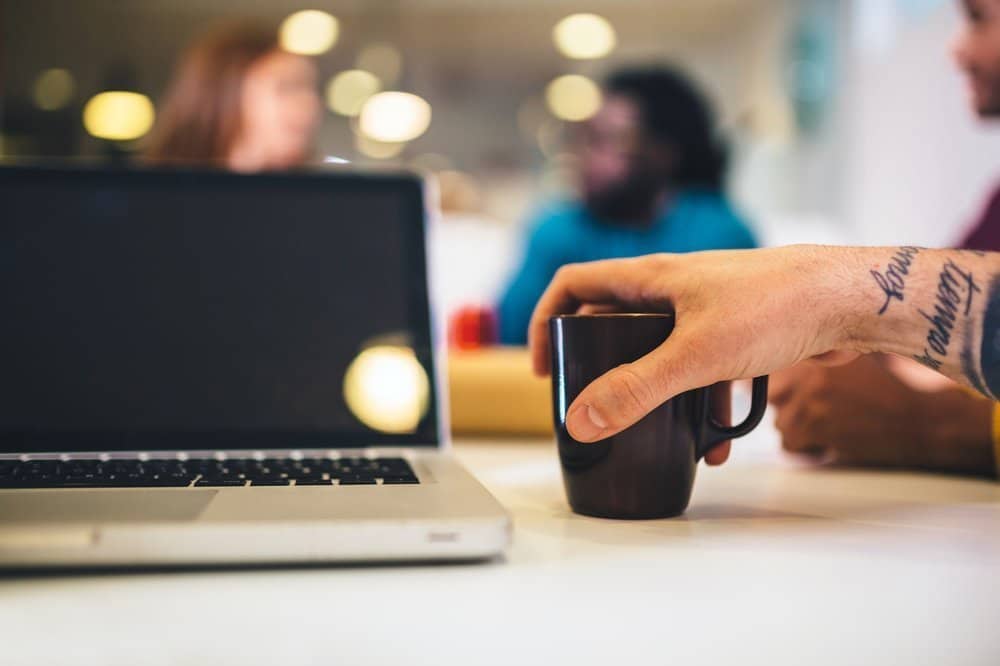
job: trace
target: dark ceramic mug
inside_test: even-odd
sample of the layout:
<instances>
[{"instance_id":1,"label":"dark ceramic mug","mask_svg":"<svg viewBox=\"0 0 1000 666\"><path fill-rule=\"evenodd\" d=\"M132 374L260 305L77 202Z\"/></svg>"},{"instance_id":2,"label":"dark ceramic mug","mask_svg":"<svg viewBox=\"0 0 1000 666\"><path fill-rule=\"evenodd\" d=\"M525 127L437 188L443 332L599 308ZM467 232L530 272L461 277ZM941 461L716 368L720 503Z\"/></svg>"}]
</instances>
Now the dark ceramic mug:
<instances>
[{"instance_id":1,"label":"dark ceramic mug","mask_svg":"<svg viewBox=\"0 0 1000 666\"><path fill-rule=\"evenodd\" d=\"M554 417L565 489L571 508L579 514L613 518L661 518L683 514L690 499L697 462L711 449L723 441L745 435L757 427L767 407L767 376L753 379L751 410L747 418L735 427L721 424L713 409L713 386L689 391L663 403L634 425L616 435L591 444L582 444L571 437L566 428L566 413L575 398L590 382L617 366L635 361L665 342L674 327L674 316L667 314L560 315L549 319Z\"/></svg>"}]
</instances>

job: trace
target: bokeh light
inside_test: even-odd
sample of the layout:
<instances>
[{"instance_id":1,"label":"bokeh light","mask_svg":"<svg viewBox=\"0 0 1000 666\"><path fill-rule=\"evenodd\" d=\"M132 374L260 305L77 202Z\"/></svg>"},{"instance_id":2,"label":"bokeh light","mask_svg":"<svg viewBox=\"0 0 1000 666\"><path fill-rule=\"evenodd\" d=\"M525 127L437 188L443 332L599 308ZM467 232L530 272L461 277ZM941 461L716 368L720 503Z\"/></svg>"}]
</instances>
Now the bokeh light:
<instances>
[{"instance_id":1,"label":"bokeh light","mask_svg":"<svg viewBox=\"0 0 1000 666\"><path fill-rule=\"evenodd\" d=\"M317 10L303 10L292 14L285 19L280 26L279 35L281 47L285 50L294 53L305 55L317 55L328 51L335 43L339 35L339 22L335 17L325 12Z\"/></svg>"},{"instance_id":2,"label":"bokeh light","mask_svg":"<svg viewBox=\"0 0 1000 666\"><path fill-rule=\"evenodd\" d=\"M397 143L410 141L422 135L430 125L431 117L431 107L422 97L409 93L392 91L379 93L371 97L364 105L361 111L359 126L361 132L368 138L387 143Z\"/></svg>"},{"instance_id":3,"label":"bokeh light","mask_svg":"<svg viewBox=\"0 0 1000 666\"><path fill-rule=\"evenodd\" d=\"M43 71L36 80L33 87L33 99L36 106L43 110L50 111L64 108L72 100L75 90L75 82L72 75L68 70L60 68L51 68Z\"/></svg>"},{"instance_id":4,"label":"bokeh light","mask_svg":"<svg viewBox=\"0 0 1000 666\"><path fill-rule=\"evenodd\" d=\"M599 87L594 81L582 75L571 74L558 77L547 85L545 93L546 103L553 115L563 120L576 122L586 120L596 113L602 103L602 95Z\"/></svg>"},{"instance_id":5,"label":"bokeh light","mask_svg":"<svg viewBox=\"0 0 1000 666\"><path fill-rule=\"evenodd\" d=\"M361 49L356 59L355 65L359 69L373 73L381 81L384 86L389 87L395 86L398 82L402 71L402 55L395 47L388 43L374 42Z\"/></svg>"},{"instance_id":6,"label":"bokeh light","mask_svg":"<svg viewBox=\"0 0 1000 666\"><path fill-rule=\"evenodd\" d=\"M330 110L341 115L352 117L359 114L364 104L370 97L378 92L381 86L379 79L373 74L364 70L354 69L341 72L332 78L327 86L326 97L327 104Z\"/></svg>"},{"instance_id":7,"label":"bokeh light","mask_svg":"<svg viewBox=\"0 0 1000 666\"><path fill-rule=\"evenodd\" d=\"M411 348L399 346L381 345L365 349L351 362L345 375L343 387L345 400L352 414L365 425L380 432L393 433L414 432L429 409L430 385L427 374Z\"/></svg>"},{"instance_id":8,"label":"bokeh light","mask_svg":"<svg viewBox=\"0 0 1000 666\"><path fill-rule=\"evenodd\" d=\"M594 59L606 56L614 49L617 40L614 28L606 19L596 14L584 13L569 15L558 22L553 30L553 38L557 48L564 56L574 59Z\"/></svg>"},{"instance_id":9,"label":"bokeh light","mask_svg":"<svg viewBox=\"0 0 1000 666\"><path fill-rule=\"evenodd\" d=\"M140 138L150 130L155 120L154 106L148 97L140 93L125 91L105 91L93 96L86 104L83 111L83 123L87 132L93 136L102 139L124 141Z\"/></svg>"}]
</instances>

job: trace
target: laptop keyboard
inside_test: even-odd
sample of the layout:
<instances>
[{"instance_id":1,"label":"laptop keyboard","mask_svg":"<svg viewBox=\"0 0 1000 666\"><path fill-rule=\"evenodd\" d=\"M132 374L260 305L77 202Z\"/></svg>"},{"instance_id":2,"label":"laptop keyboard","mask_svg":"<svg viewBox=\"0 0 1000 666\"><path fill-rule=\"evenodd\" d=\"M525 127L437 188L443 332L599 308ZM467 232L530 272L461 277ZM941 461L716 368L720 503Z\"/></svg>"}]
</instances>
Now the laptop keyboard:
<instances>
[{"instance_id":1,"label":"laptop keyboard","mask_svg":"<svg viewBox=\"0 0 1000 666\"><path fill-rule=\"evenodd\" d=\"M315 457L311 458L218 459L89 460L74 460L0 461L0 488L161 487L198 487L376 485L418 484L418 480L409 463L404 458L336 458Z\"/></svg>"}]
</instances>

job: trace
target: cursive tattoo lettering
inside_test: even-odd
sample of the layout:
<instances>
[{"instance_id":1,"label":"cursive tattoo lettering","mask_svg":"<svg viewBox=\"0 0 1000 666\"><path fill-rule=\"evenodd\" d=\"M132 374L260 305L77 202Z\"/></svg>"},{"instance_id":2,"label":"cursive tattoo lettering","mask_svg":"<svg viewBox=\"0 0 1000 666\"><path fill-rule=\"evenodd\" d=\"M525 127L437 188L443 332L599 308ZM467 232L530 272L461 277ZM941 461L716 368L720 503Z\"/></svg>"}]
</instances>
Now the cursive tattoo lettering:
<instances>
[{"instance_id":1,"label":"cursive tattoo lettering","mask_svg":"<svg viewBox=\"0 0 1000 666\"><path fill-rule=\"evenodd\" d=\"M920 252L922 248L905 246L898 249L891 257L884 272L874 269L869 272L885 296L885 301L877 314L883 315L892 300L904 301L905 279L909 274L909 270L916 255Z\"/></svg>"},{"instance_id":2,"label":"cursive tattoo lettering","mask_svg":"<svg viewBox=\"0 0 1000 666\"><path fill-rule=\"evenodd\" d=\"M918 313L930 324L925 338L926 344L922 354L913 356L916 360L938 371L948 355L958 317L968 317L976 293L981 292L972 273L966 271L949 259L942 268L939 274L935 301L932 314L918 308Z\"/></svg>"}]
</instances>

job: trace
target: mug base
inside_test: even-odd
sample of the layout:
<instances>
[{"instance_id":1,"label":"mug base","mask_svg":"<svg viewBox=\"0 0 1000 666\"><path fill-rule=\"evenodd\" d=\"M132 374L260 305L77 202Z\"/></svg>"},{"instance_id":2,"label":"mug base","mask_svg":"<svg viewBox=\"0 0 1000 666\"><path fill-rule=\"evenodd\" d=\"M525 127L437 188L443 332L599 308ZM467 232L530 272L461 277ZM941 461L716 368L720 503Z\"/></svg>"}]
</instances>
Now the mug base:
<instances>
[{"instance_id":1,"label":"mug base","mask_svg":"<svg viewBox=\"0 0 1000 666\"><path fill-rule=\"evenodd\" d=\"M590 517L619 520L653 520L679 517L685 513L687 507L675 508L649 512L619 512L591 507L580 507L571 505L570 507L573 512L579 515Z\"/></svg>"}]
</instances>

